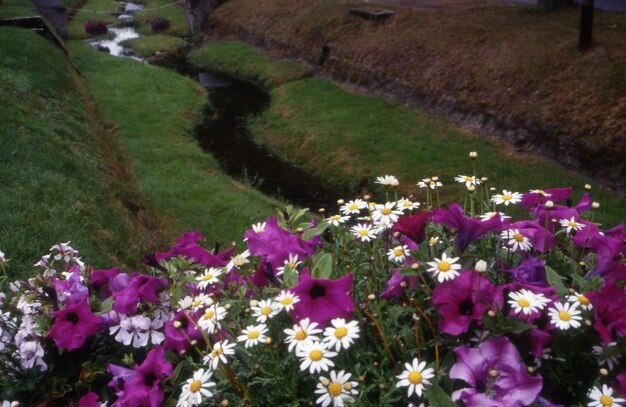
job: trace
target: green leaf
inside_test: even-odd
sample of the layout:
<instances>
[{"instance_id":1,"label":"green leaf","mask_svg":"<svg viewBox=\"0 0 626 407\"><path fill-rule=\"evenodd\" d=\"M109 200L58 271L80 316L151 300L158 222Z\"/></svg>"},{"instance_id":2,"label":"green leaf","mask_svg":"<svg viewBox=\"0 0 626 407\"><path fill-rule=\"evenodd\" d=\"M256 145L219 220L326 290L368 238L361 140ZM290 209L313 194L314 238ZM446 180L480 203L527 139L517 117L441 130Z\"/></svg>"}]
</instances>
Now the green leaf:
<instances>
[{"instance_id":1,"label":"green leaf","mask_svg":"<svg viewBox=\"0 0 626 407\"><path fill-rule=\"evenodd\" d=\"M308 240L323 233L330 225L330 223L326 222L322 222L314 228L308 230L302 234L302 239L307 240Z\"/></svg>"},{"instance_id":2,"label":"green leaf","mask_svg":"<svg viewBox=\"0 0 626 407\"><path fill-rule=\"evenodd\" d=\"M405 276L418 276L419 274L419 272L411 267L406 267L404 268L399 270L399 274Z\"/></svg>"},{"instance_id":3,"label":"green leaf","mask_svg":"<svg viewBox=\"0 0 626 407\"><path fill-rule=\"evenodd\" d=\"M111 309L113 303L113 299L114 298L110 297L101 303L101 311L97 313L98 315L107 314Z\"/></svg>"},{"instance_id":4,"label":"green leaf","mask_svg":"<svg viewBox=\"0 0 626 407\"><path fill-rule=\"evenodd\" d=\"M333 261L331 253L324 253L320 255L322 256L317 256L315 264L312 271L312 277L317 278L328 278L332 275Z\"/></svg>"},{"instance_id":5,"label":"green leaf","mask_svg":"<svg viewBox=\"0 0 626 407\"><path fill-rule=\"evenodd\" d=\"M535 327L535 325L522 322L522 321L516 319L512 319L510 320L509 329L508 327L509 332L516 334L519 334L531 329Z\"/></svg>"},{"instance_id":6,"label":"green leaf","mask_svg":"<svg viewBox=\"0 0 626 407\"><path fill-rule=\"evenodd\" d=\"M437 384L433 384L427 388L426 392L426 396L430 405L440 407L454 407L455 405L450 396Z\"/></svg>"},{"instance_id":7,"label":"green leaf","mask_svg":"<svg viewBox=\"0 0 626 407\"><path fill-rule=\"evenodd\" d=\"M568 290L563 283L562 278L555 270L548 266L546 266L545 269L548 281L551 285L555 287L559 296L563 298L568 294Z\"/></svg>"}]
</instances>

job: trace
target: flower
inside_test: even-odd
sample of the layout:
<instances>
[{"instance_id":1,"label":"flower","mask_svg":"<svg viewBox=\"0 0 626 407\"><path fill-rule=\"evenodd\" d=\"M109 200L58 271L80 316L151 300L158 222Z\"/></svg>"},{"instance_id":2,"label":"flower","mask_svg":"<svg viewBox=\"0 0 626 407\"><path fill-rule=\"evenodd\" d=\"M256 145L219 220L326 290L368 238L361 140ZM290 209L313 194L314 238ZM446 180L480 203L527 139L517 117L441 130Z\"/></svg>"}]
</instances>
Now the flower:
<instances>
[{"instance_id":1,"label":"flower","mask_svg":"<svg viewBox=\"0 0 626 407\"><path fill-rule=\"evenodd\" d=\"M497 204L504 204L506 207L510 204L514 204L519 203L522 199L522 194L505 190L504 189L502 194L494 194L491 201Z\"/></svg>"},{"instance_id":2,"label":"flower","mask_svg":"<svg viewBox=\"0 0 626 407\"><path fill-rule=\"evenodd\" d=\"M612 332L616 331L619 336L626 336L626 307L622 304L626 304L626 293L622 287L618 285L615 280L606 280L600 291L591 291L585 294L590 301L594 308L594 322L593 326L600 335L601 340L606 343L612 342Z\"/></svg>"},{"instance_id":3,"label":"flower","mask_svg":"<svg viewBox=\"0 0 626 407\"><path fill-rule=\"evenodd\" d=\"M277 273L275 274L280 276L280 275L284 274L285 268L288 268L290 271L295 272L297 268L297 266L301 264L303 262L299 261L298 262L298 257L297 253L296 255L289 254L289 258L285 260L283 266L277 268Z\"/></svg>"},{"instance_id":4,"label":"flower","mask_svg":"<svg viewBox=\"0 0 626 407\"><path fill-rule=\"evenodd\" d=\"M433 216L433 220L437 223L442 223L452 229L457 230L457 236L455 242L460 251L464 252L472 241L476 240L488 232L501 226L501 220L499 216L495 216L489 220L483 221L464 216L463 209L457 204L450 204L447 210L439 210Z\"/></svg>"},{"instance_id":5,"label":"flower","mask_svg":"<svg viewBox=\"0 0 626 407\"><path fill-rule=\"evenodd\" d=\"M530 290L522 289L518 291L509 293L509 298L512 298L507 302L512 306L514 313L519 313L521 312L527 315L543 309L550 300L541 294L536 294Z\"/></svg>"},{"instance_id":6,"label":"flower","mask_svg":"<svg viewBox=\"0 0 626 407\"><path fill-rule=\"evenodd\" d=\"M410 200L403 197L396 202L397 206L398 209L403 211L408 210L418 209L421 206L419 202L414 202Z\"/></svg>"},{"instance_id":7,"label":"flower","mask_svg":"<svg viewBox=\"0 0 626 407\"><path fill-rule=\"evenodd\" d=\"M200 290L204 290L207 286L218 282L219 281L218 277L222 275L223 271L217 268L212 267L204 270L203 274L195 279L200 282L197 285Z\"/></svg>"},{"instance_id":8,"label":"flower","mask_svg":"<svg viewBox=\"0 0 626 407\"><path fill-rule=\"evenodd\" d=\"M570 328L576 328L580 327L582 318L578 309L578 303L567 303L554 302L554 308L550 308L548 311L548 315L550 316L552 324L556 325L556 327L562 330L566 330Z\"/></svg>"},{"instance_id":9,"label":"flower","mask_svg":"<svg viewBox=\"0 0 626 407\"><path fill-rule=\"evenodd\" d=\"M246 329L242 330L242 335L238 336L237 340L241 342L245 341L245 347L248 348L256 345L260 342L264 342L266 339L265 333L269 330L265 324L260 324L258 325L249 325Z\"/></svg>"},{"instance_id":10,"label":"flower","mask_svg":"<svg viewBox=\"0 0 626 407\"><path fill-rule=\"evenodd\" d=\"M501 232L501 239L506 241L506 243L511 250L514 251L520 250L524 251L528 251L533 247L529 239L525 236L517 229L508 229Z\"/></svg>"},{"instance_id":11,"label":"flower","mask_svg":"<svg viewBox=\"0 0 626 407\"><path fill-rule=\"evenodd\" d=\"M455 348L456 362L450 370L449 377L467 382L471 387L458 390L452 393L452 401L461 401L468 407L479 407L483 406L498 407L519 407L527 405L536 399L542 388L543 379L538 375L533 377L528 374L525 365L520 361L519 354L516 348L507 337L488 339L476 348L471 348L465 345Z\"/></svg>"},{"instance_id":12,"label":"flower","mask_svg":"<svg viewBox=\"0 0 626 407\"><path fill-rule=\"evenodd\" d=\"M326 219L324 220L328 223L335 226L339 226L339 224L342 224L351 218L348 216L342 216L338 214L334 215L333 215Z\"/></svg>"},{"instance_id":13,"label":"flower","mask_svg":"<svg viewBox=\"0 0 626 407\"><path fill-rule=\"evenodd\" d=\"M227 312L225 308L219 305L219 303L215 303L205 309L203 313L198 320L198 325L205 331L210 334L214 332L221 327L220 322L225 316Z\"/></svg>"},{"instance_id":14,"label":"flower","mask_svg":"<svg viewBox=\"0 0 626 407\"><path fill-rule=\"evenodd\" d=\"M483 221L487 221L493 218L497 215L499 215L501 220L504 220L511 219L511 217L502 212L485 212L484 214L480 215L480 219Z\"/></svg>"},{"instance_id":15,"label":"flower","mask_svg":"<svg viewBox=\"0 0 626 407\"><path fill-rule=\"evenodd\" d=\"M612 342L607 344L595 345L592 348L592 352L597 358L599 366L607 365L609 371L611 371L619 364L619 360L622 356L616 342Z\"/></svg>"},{"instance_id":16,"label":"flower","mask_svg":"<svg viewBox=\"0 0 626 407\"><path fill-rule=\"evenodd\" d=\"M289 344L288 351L292 351L295 347L296 353L305 345L314 342L321 341L315 334L321 333L322 329L317 329L318 324L315 322L310 322L309 318L304 318L292 327L294 329L285 329L284 332L287 336L285 343Z\"/></svg>"},{"instance_id":17,"label":"flower","mask_svg":"<svg viewBox=\"0 0 626 407\"><path fill-rule=\"evenodd\" d=\"M382 185L389 186L396 186L400 185L398 180L395 176L391 175L386 175L383 177L378 176L375 182Z\"/></svg>"},{"instance_id":18,"label":"flower","mask_svg":"<svg viewBox=\"0 0 626 407\"><path fill-rule=\"evenodd\" d=\"M514 282L533 285L541 287L545 287L549 286L547 279L545 268L546 262L543 260L537 257L530 256L525 258L519 263L518 267L510 270L502 270L511 276Z\"/></svg>"},{"instance_id":19,"label":"flower","mask_svg":"<svg viewBox=\"0 0 626 407\"><path fill-rule=\"evenodd\" d=\"M593 309L593 306L588 298L583 294L577 293L579 292L573 291L575 292L567 297L567 301L573 303L578 303L580 307L584 310L589 310Z\"/></svg>"},{"instance_id":20,"label":"flower","mask_svg":"<svg viewBox=\"0 0 626 407\"><path fill-rule=\"evenodd\" d=\"M73 305L69 305L62 309L54 312L55 317L55 321L47 336L53 339L56 345L60 348L68 350L73 350L82 346L88 338L94 334L100 329L101 323L100 317L91 312L85 296L82 301Z\"/></svg>"},{"instance_id":21,"label":"flower","mask_svg":"<svg viewBox=\"0 0 626 407\"><path fill-rule=\"evenodd\" d=\"M613 397L613 389L609 387L605 384L603 384L601 389L595 387L590 391L589 396L591 402L587 403L588 407L622 407L622 403L626 402L624 398Z\"/></svg>"},{"instance_id":22,"label":"flower","mask_svg":"<svg viewBox=\"0 0 626 407\"><path fill-rule=\"evenodd\" d=\"M254 316L258 322L265 323L269 319L273 317L278 314L280 310L276 304L270 299L266 299L268 300L263 300L259 301L257 305L251 308Z\"/></svg>"},{"instance_id":23,"label":"flower","mask_svg":"<svg viewBox=\"0 0 626 407\"><path fill-rule=\"evenodd\" d=\"M460 183L465 183L466 187L468 188L473 185L474 186L478 185L482 182L474 176L458 175L458 176L454 178L454 180Z\"/></svg>"},{"instance_id":24,"label":"flower","mask_svg":"<svg viewBox=\"0 0 626 407\"><path fill-rule=\"evenodd\" d=\"M304 344L300 350L295 353L301 360L300 369L303 371L308 369L311 374L322 371L326 371L335 364L329 359L337 355L337 352L330 351L324 342L309 342L311 343Z\"/></svg>"},{"instance_id":25,"label":"flower","mask_svg":"<svg viewBox=\"0 0 626 407\"><path fill-rule=\"evenodd\" d=\"M404 216L398 219L398 221L392 227L392 232L400 232L415 243L420 244L425 238L425 229L431 213L425 212L421 212L410 216Z\"/></svg>"},{"instance_id":26,"label":"flower","mask_svg":"<svg viewBox=\"0 0 626 407\"><path fill-rule=\"evenodd\" d=\"M294 309L294 305L300 301L299 297L287 290L282 290L279 294L274 300L276 305L279 310L284 310L288 312Z\"/></svg>"},{"instance_id":27,"label":"flower","mask_svg":"<svg viewBox=\"0 0 626 407\"><path fill-rule=\"evenodd\" d=\"M264 231L266 231L265 230L267 223L265 222L259 222L257 223L252 225L252 229L254 233L260 233Z\"/></svg>"},{"instance_id":28,"label":"flower","mask_svg":"<svg viewBox=\"0 0 626 407\"><path fill-rule=\"evenodd\" d=\"M171 377L173 369L171 364L165 358L163 347L157 346L148 353L143 363L137 366L134 374L124 385L123 394L114 405L119 406L145 406L156 407L161 406L164 399L164 392L160 390L159 385L164 376Z\"/></svg>"},{"instance_id":29,"label":"flower","mask_svg":"<svg viewBox=\"0 0 626 407\"><path fill-rule=\"evenodd\" d=\"M371 215L372 219L376 222L385 225L393 224L397 221L399 216L404 213L400 210L394 209L396 202L388 202L384 204L379 204L375 205L374 210Z\"/></svg>"},{"instance_id":30,"label":"flower","mask_svg":"<svg viewBox=\"0 0 626 407\"><path fill-rule=\"evenodd\" d=\"M577 231L582 229L587 225L578 222L576 221L574 216L572 216L571 219L560 219L559 222L562 227L566 228L566 233L570 233L573 229Z\"/></svg>"},{"instance_id":31,"label":"flower","mask_svg":"<svg viewBox=\"0 0 626 407\"><path fill-rule=\"evenodd\" d=\"M430 379L434 378L434 370L431 368L426 368L426 362L422 361L420 362L418 358L414 358L411 363L405 363L405 369L400 375L396 376L400 381L396 383L396 387L408 387L408 397L411 397L414 392L419 397L421 397L426 385L430 385L431 383Z\"/></svg>"},{"instance_id":32,"label":"flower","mask_svg":"<svg viewBox=\"0 0 626 407\"><path fill-rule=\"evenodd\" d=\"M347 324L343 318L337 318L332 320L331 321L331 327L327 327L324 332L324 341L330 348L334 347L337 352L341 349L348 349L355 339L359 337L360 330L357 321L352 321Z\"/></svg>"},{"instance_id":33,"label":"flower","mask_svg":"<svg viewBox=\"0 0 626 407\"><path fill-rule=\"evenodd\" d=\"M387 286L385 291L380 294L380 298L397 298L403 295L405 288L412 289L416 285L418 280L416 276L411 277L400 274L398 270L393 270L392 275L387 282Z\"/></svg>"},{"instance_id":34,"label":"flower","mask_svg":"<svg viewBox=\"0 0 626 407\"><path fill-rule=\"evenodd\" d=\"M337 280L321 279L311 278L307 269L300 273L298 284L290 289L289 291L300 298L299 302L294 304L294 309L291 316L297 321L308 318L312 321L324 326L332 319L337 318L349 318L354 310L355 305L351 296L353 277L351 273Z\"/></svg>"},{"instance_id":35,"label":"flower","mask_svg":"<svg viewBox=\"0 0 626 407\"><path fill-rule=\"evenodd\" d=\"M248 257L251 255L250 250L245 250L244 252L236 255L232 257L230 261L227 265L225 270L231 271L234 267L238 269L245 264L249 263Z\"/></svg>"},{"instance_id":36,"label":"flower","mask_svg":"<svg viewBox=\"0 0 626 407\"><path fill-rule=\"evenodd\" d=\"M212 397L213 393L209 389L215 386L215 383L210 381L212 374L211 370L204 371L204 369L199 369L194 373L192 378L188 379L186 383L182 387L182 391L177 403L176 406L181 407L193 406L201 404L203 400L203 396L207 398Z\"/></svg>"},{"instance_id":37,"label":"flower","mask_svg":"<svg viewBox=\"0 0 626 407\"><path fill-rule=\"evenodd\" d=\"M367 202L363 200L359 199L355 199L357 200L352 200L340 207L340 210L344 215L357 214L359 213L361 209L363 209L367 208Z\"/></svg>"},{"instance_id":38,"label":"flower","mask_svg":"<svg viewBox=\"0 0 626 407\"><path fill-rule=\"evenodd\" d=\"M387 254L390 261L393 261L397 263L403 263L405 259L410 253L410 252L407 245L400 245L390 249Z\"/></svg>"},{"instance_id":39,"label":"flower","mask_svg":"<svg viewBox=\"0 0 626 407\"><path fill-rule=\"evenodd\" d=\"M358 239L364 242L367 242L371 240L376 238L375 230L372 230L372 225L364 223L352 227L351 230L354 236Z\"/></svg>"},{"instance_id":40,"label":"flower","mask_svg":"<svg viewBox=\"0 0 626 407\"><path fill-rule=\"evenodd\" d=\"M316 401L316 403L326 407L332 403L333 407L339 407L343 406L345 402L351 403L355 400L352 396L358 393L354 388L358 386L358 382L350 381L351 374L344 371L335 372L334 370L330 372L330 378L320 377L315 394L322 394Z\"/></svg>"},{"instance_id":41,"label":"flower","mask_svg":"<svg viewBox=\"0 0 626 407\"><path fill-rule=\"evenodd\" d=\"M436 180L434 180L435 176L431 178L426 178L416 184L419 188L429 188L434 190L435 189L439 187L442 187L443 185L442 183Z\"/></svg>"},{"instance_id":42,"label":"flower","mask_svg":"<svg viewBox=\"0 0 626 407\"><path fill-rule=\"evenodd\" d=\"M458 276L459 274L458 270L462 268L460 264L455 264L459 259L458 257L454 258L450 257L449 259L446 254L447 253L443 253L441 259L437 258L434 259L434 262L427 262L427 265L431 267L426 271L433 272L433 277L436 277L440 283L444 281L451 280Z\"/></svg>"},{"instance_id":43,"label":"flower","mask_svg":"<svg viewBox=\"0 0 626 407\"><path fill-rule=\"evenodd\" d=\"M203 362L208 365L214 370L218 367L220 360L223 364L227 364L228 361L226 356L235 355L235 350L233 349L236 345L235 343L231 343L227 340L222 341L214 343L212 351L208 355L203 358Z\"/></svg>"}]
</instances>

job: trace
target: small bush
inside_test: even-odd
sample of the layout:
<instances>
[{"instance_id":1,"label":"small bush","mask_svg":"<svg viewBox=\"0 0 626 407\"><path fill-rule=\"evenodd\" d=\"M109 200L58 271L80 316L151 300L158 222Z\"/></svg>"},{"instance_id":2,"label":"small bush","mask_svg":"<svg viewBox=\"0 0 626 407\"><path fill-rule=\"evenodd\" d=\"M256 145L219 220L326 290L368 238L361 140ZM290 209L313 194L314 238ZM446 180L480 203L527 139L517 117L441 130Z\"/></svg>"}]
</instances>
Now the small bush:
<instances>
[{"instance_id":1,"label":"small bush","mask_svg":"<svg viewBox=\"0 0 626 407\"><path fill-rule=\"evenodd\" d=\"M157 33L165 31L169 29L170 27L170 23L169 19L165 18L155 18L151 20L151 30L153 33Z\"/></svg>"},{"instance_id":2,"label":"small bush","mask_svg":"<svg viewBox=\"0 0 626 407\"><path fill-rule=\"evenodd\" d=\"M91 35L103 35L108 32L108 28L106 22L98 20L88 20L84 25L85 32Z\"/></svg>"}]
</instances>

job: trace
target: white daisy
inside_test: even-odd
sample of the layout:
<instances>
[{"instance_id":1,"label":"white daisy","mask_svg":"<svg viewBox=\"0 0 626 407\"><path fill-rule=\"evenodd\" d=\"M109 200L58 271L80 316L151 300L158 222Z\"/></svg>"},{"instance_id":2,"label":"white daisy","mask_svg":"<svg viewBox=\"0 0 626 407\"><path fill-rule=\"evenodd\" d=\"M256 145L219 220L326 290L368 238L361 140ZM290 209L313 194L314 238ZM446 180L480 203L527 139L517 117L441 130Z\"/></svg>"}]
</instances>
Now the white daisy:
<instances>
[{"instance_id":1,"label":"white daisy","mask_svg":"<svg viewBox=\"0 0 626 407\"><path fill-rule=\"evenodd\" d=\"M562 227L566 228L566 233L570 234L572 230L576 230L577 231L582 229L587 225L578 222L576 221L574 216L572 216L571 219L560 219L559 222Z\"/></svg>"},{"instance_id":2,"label":"white daisy","mask_svg":"<svg viewBox=\"0 0 626 407\"><path fill-rule=\"evenodd\" d=\"M190 296L185 296L185 297L181 299L178 301L178 305L180 310L186 310L191 308L194 300L194 298Z\"/></svg>"},{"instance_id":3,"label":"white daisy","mask_svg":"<svg viewBox=\"0 0 626 407\"><path fill-rule=\"evenodd\" d=\"M507 248L513 251L521 250L524 251L529 251L532 247L530 240L525 236L517 229L508 229L501 232L501 239L506 241Z\"/></svg>"},{"instance_id":4,"label":"white daisy","mask_svg":"<svg viewBox=\"0 0 626 407\"><path fill-rule=\"evenodd\" d=\"M474 176L458 175L460 176L455 177L454 180L461 183L465 183L465 186L468 188L473 185L474 186L478 185L482 182Z\"/></svg>"},{"instance_id":5,"label":"white daisy","mask_svg":"<svg viewBox=\"0 0 626 407\"><path fill-rule=\"evenodd\" d=\"M228 264L227 263L226 269L229 271L233 269L234 268L239 268L245 264L249 263L251 262L247 259L251 254L249 250L245 250L243 253L233 256Z\"/></svg>"},{"instance_id":6,"label":"white daisy","mask_svg":"<svg viewBox=\"0 0 626 407\"><path fill-rule=\"evenodd\" d=\"M438 281L441 282L454 279L455 277L459 275L459 270L463 267L459 264L455 264L459 259L458 257L454 258L450 257L449 259L446 254L447 253L443 253L441 259L435 257L434 262L428 262L427 265L431 267L426 271L433 272L433 277L437 277Z\"/></svg>"},{"instance_id":7,"label":"white daisy","mask_svg":"<svg viewBox=\"0 0 626 407\"><path fill-rule=\"evenodd\" d=\"M204 398L208 398L213 396L213 394L209 389L216 384L210 380L212 373L210 370L204 371L204 369L200 369L195 372L192 378L188 379L186 383L182 387L182 391L177 403L177 407L187 407L201 404Z\"/></svg>"},{"instance_id":8,"label":"white daisy","mask_svg":"<svg viewBox=\"0 0 626 407\"><path fill-rule=\"evenodd\" d=\"M399 245L395 247L390 249L387 254L388 256L389 261L393 261L400 264L404 262L406 258L410 253L410 252L407 245Z\"/></svg>"},{"instance_id":9,"label":"white daisy","mask_svg":"<svg viewBox=\"0 0 626 407\"><path fill-rule=\"evenodd\" d=\"M352 200L340 207L340 210L344 215L357 214L359 213L361 209L363 209L367 208L367 202L363 200L359 199L355 199L357 200Z\"/></svg>"},{"instance_id":10,"label":"white daisy","mask_svg":"<svg viewBox=\"0 0 626 407\"><path fill-rule=\"evenodd\" d=\"M443 186L443 184L437 180L433 179L434 177L432 178L426 178L416 184L419 188L429 188L434 190L435 189Z\"/></svg>"},{"instance_id":11,"label":"white daisy","mask_svg":"<svg viewBox=\"0 0 626 407\"><path fill-rule=\"evenodd\" d=\"M341 349L348 349L351 345L359 336L360 329L357 321L350 321L347 324L343 318L336 318L331 321L331 326L326 328L324 332L324 342L331 348L335 347L335 351L339 351Z\"/></svg>"},{"instance_id":12,"label":"white daisy","mask_svg":"<svg viewBox=\"0 0 626 407\"><path fill-rule=\"evenodd\" d=\"M333 407L343 407L345 402L350 403L354 402L354 398L351 396L359 393L354 388L358 386L358 383L354 381L350 381L351 374L343 371L337 372L331 370L329 378L324 377L320 377L315 394L322 394L316 401L316 403L326 407L332 404Z\"/></svg>"},{"instance_id":13,"label":"white daisy","mask_svg":"<svg viewBox=\"0 0 626 407\"><path fill-rule=\"evenodd\" d=\"M505 190L504 189L502 194L495 194L491 199L491 201L497 204L504 204L506 207L510 204L516 204L520 202L522 198L522 194Z\"/></svg>"},{"instance_id":14,"label":"white daisy","mask_svg":"<svg viewBox=\"0 0 626 407\"><path fill-rule=\"evenodd\" d=\"M399 216L404 213L400 210L394 209L396 202L386 202L388 203L375 205L375 208L371 215L372 219L377 222L383 224L391 224L397 221Z\"/></svg>"},{"instance_id":15,"label":"white daisy","mask_svg":"<svg viewBox=\"0 0 626 407\"><path fill-rule=\"evenodd\" d=\"M304 345L321 341L317 334L322 332L322 330L317 328L318 324L317 322L310 322L309 318L305 318L298 322L300 323L294 325L292 329L285 329L284 332L287 336L285 343L289 344L288 351L292 351L295 347L296 353L301 350Z\"/></svg>"},{"instance_id":16,"label":"white daisy","mask_svg":"<svg viewBox=\"0 0 626 407\"><path fill-rule=\"evenodd\" d=\"M611 371L613 370L615 366L619 365L619 360L622 356L616 342L611 342L607 344L595 345L592 348L592 352L596 357L598 361L598 365L601 366L607 365L608 370Z\"/></svg>"},{"instance_id":17,"label":"white daisy","mask_svg":"<svg viewBox=\"0 0 626 407\"><path fill-rule=\"evenodd\" d=\"M375 182L382 185L389 186L396 186L400 185L398 179L394 176L390 175L386 175L383 177L377 177L376 181Z\"/></svg>"},{"instance_id":18,"label":"white daisy","mask_svg":"<svg viewBox=\"0 0 626 407\"><path fill-rule=\"evenodd\" d=\"M483 221L487 221L499 214L501 220L511 219L511 217L501 212L487 212L481 215L480 216L481 220Z\"/></svg>"},{"instance_id":19,"label":"white daisy","mask_svg":"<svg viewBox=\"0 0 626 407\"><path fill-rule=\"evenodd\" d=\"M330 218L325 219L326 222L334 226L339 226L339 224L342 224L351 218L348 216L342 216L338 214L337 214L329 217Z\"/></svg>"},{"instance_id":20,"label":"white daisy","mask_svg":"<svg viewBox=\"0 0 626 407\"><path fill-rule=\"evenodd\" d=\"M535 189L533 190L529 190L530 193L535 193L544 196L549 197L553 195L549 193L548 193L543 190L539 189Z\"/></svg>"},{"instance_id":21,"label":"white daisy","mask_svg":"<svg viewBox=\"0 0 626 407\"><path fill-rule=\"evenodd\" d=\"M266 226L266 222L260 222L255 224L254 225L253 223L252 228L255 233L260 233L265 231Z\"/></svg>"},{"instance_id":22,"label":"white daisy","mask_svg":"<svg viewBox=\"0 0 626 407\"><path fill-rule=\"evenodd\" d=\"M418 202L414 202L410 200L405 198L402 198L397 201L397 207L398 209L403 211L408 210L418 209L422 205Z\"/></svg>"},{"instance_id":23,"label":"white daisy","mask_svg":"<svg viewBox=\"0 0 626 407\"><path fill-rule=\"evenodd\" d=\"M275 303L280 310L284 310L288 312L294 309L294 304L300 301L300 298L291 292L287 290L282 290L279 294L275 299Z\"/></svg>"},{"instance_id":24,"label":"white daisy","mask_svg":"<svg viewBox=\"0 0 626 407\"><path fill-rule=\"evenodd\" d=\"M419 362L418 358L414 358L411 364L405 363L406 370L396 377L401 380L396 385L396 387L408 387L408 397L411 397L414 392L420 398L425 387L425 385L431 385L430 379L434 377L434 370L431 368L426 368L426 361Z\"/></svg>"},{"instance_id":25,"label":"white daisy","mask_svg":"<svg viewBox=\"0 0 626 407\"><path fill-rule=\"evenodd\" d=\"M577 302L583 310L589 310L593 309L593 305L592 305L590 300L583 294L577 293L579 292L574 291L574 294L570 295L567 297L567 301L572 303Z\"/></svg>"},{"instance_id":26,"label":"white daisy","mask_svg":"<svg viewBox=\"0 0 626 407\"><path fill-rule=\"evenodd\" d=\"M334 362L329 359L337 355L337 352L330 351L325 343L321 342L309 342L311 343L304 344L300 350L295 353L301 360L300 368L303 372L308 369L311 374L323 371L328 371L329 367L334 366Z\"/></svg>"},{"instance_id":27,"label":"white daisy","mask_svg":"<svg viewBox=\"0 0 626 407\"><path fill-rule=\"evenodd\" d=\"M536 311L542 310L550 300L546 298L543 294L537 294L529 290L521 289L521 290L509 293L510 300L508 302L512 307L515 313L523 312L526 316Z\"/></svg>"},{"instance_id":28,"label":"white daisy","mask_svg":"<svg viewBox=\"0 0 626 407\"><path fill-rule=\"evenodd\" d=\"M567 303L554 302L554 308L551 308L547 311L552 323L558 328L562 330L566 330L570 328L576 328L580 327L582 318L580 315L580 310L576 307L580 304L576 303Z\"/></svg>"},{"instance_id":29,"label":"white daisy","mask_svg":"<svg viewBox=\"0 0 626 407\"><path fill-rule=\"evenodd\" d=\"M238 336L237 340L241 342L245 341L245 347L248 348L256 345L260 342L264 342L266 339L265 333L269 330L265 324L260 324L258 325L249 325L246 329L242 330L242 335Z\"/></svg>"},{"instance_id":30,"label":"white daisy","mask_svg":"<svg viewBox=\"0 0 626 407\"><path fill-rule=\"evenodd\" d=\"M593 388L588 395L591 401L588 403L588 407L623 407L621 403L625 403L626 401L625 399L613 396L613 389L604 384L603 383L601 391L597 386Z\"/></svg>"},{"instance_id":31,"label":"white daisy","mask_svg":"<svg viewBox=\"0 0 626 407\"><path fill-rule=\"evenodd\" d=\"M439 236L431 236L428 243L431 247L439 243Z\"/></svg>"},{"instance_id":32,"label":"white daisy","mask_svg":"<svg viewBox=\"0 0 626 407\"><path fill-rule=\"evenodd\" d=\"M256 319L258 323L259 322L265 323L269 319L270 319L279 313L280 309L271 299L262 300L257 303L257 305L251 308L253 315Z\"/></svg>"},{"instance_id":33,"label":"white daisy","mask_svg":"<svg viewBox=\"0 0 626 407\"><path fill-rule=\"evenodd\" d=\"M295 272L297 268L302 262L298 260L298 256L296 253L295 255L289 254L288 259L284 260L283 266L277 268L277 273L275 273L279 276L283 274L284 274L285 269L287 268L292 271Z\"/></svg>"},{"instance_id":34,"label":"white daisy","mask_svg":"<svg viewBox=\"0 0 626 407\"><path fill-rule=\"evenodd\" d=\"M196 280L200 282L197 285L200 290L204 290L208 286L218 282L219 281L218 277L223 273L221 269L211 267L204 270L202 275L197 277Z\"/></svg>"},{"instance_id":35,"label":"white daisy","mask_svg":"<svg viewBox=\"0 0 626 407\"><path fill-rule=\"evenodd\" d=\"M224 364L228 363L226 356L230 356L235 354L234 348L236 345L235 343L231 343L227 340L220 342L216 342L213 346L213 350L207 355L203 358L203 362L208 365L214 370L216 370L218 366L220 361Z\"/></svg>"},{"instance_id":36,"label":"white daisy","mask_svg":"<svg viewBox=\"0 0 626 407\"><path fill-rule=\"evenodd\" d=\"M199 294L193 298L193 300L191 304L191 308L194 312L205 308L205 307L213 305L214 301L213 299L206 294Z\"/></svg>"},{"instance_id":37,"label":"white daisy","mask_svg":"<svg viewBox=\"0 0 626 407\"><path fill-rule=\"evenodd\" d=\"M216 330L221 328L220 320L223 320L227 312L225 308L220 306L218 302L204 309L204 314L200 317L198 321L198 325L205 331L210 334L214 333Z\"/></svg>"},{"instance_id":38,"label":"white daisy","mask_svg":"<svg viewBox=\"0 0 626 407\"><path fill-rule=\"evenodd\" d=\"M372 225L364 223L352 227L351 230L354 236L364 242L367 242L371 240L376 238L375 231L372 230Z\"/></svg>"}]
</instances>

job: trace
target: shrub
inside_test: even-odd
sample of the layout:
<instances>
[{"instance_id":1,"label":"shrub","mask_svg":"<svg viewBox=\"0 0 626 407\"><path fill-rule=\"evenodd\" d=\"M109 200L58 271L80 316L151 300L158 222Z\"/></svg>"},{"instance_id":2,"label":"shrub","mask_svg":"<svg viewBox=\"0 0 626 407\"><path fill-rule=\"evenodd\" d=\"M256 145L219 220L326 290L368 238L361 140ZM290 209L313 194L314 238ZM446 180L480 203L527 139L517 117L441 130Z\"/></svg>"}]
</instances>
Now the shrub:
<instances>
[{"instance_id":1,"label":"shrub","mask_svg":"<svg viewBox=\"0 0 626 407\"><path fill-rule=\"evenodd\" d=\"M165 18L155 18L150 21L151 26L151 30L153 33L157 33L165 31L169 29L170 27L170 23L169 19Z\"/></svg>"},{"instance_id":2,"label":"shrub","mask_svg":"<svg viewBox=\"0 0 626 407\"><path fill-rule=\"evenodd\" d=\"M99 20L88 20L84 25L84 29L87 34L99 36L108 33L108 28L106 22Z\"/></svg>"}]
</instances>

